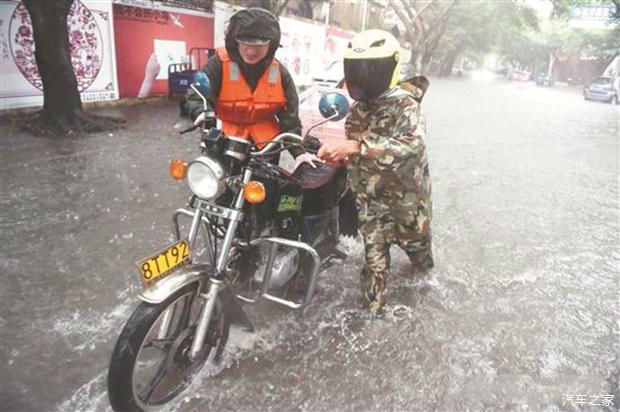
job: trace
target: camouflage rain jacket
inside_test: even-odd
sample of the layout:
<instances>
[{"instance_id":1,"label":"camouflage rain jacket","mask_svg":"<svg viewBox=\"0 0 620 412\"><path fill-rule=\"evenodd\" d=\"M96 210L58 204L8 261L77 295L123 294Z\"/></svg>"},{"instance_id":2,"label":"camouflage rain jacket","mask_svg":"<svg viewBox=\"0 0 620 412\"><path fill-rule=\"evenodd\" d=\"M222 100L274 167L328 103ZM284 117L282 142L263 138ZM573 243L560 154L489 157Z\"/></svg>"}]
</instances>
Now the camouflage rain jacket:
<instances>
[{"instance_id":1,"label":"camouflage rain jacket","mask_svg":"<svg viewBox=\"0 0 620 412\"><path fill-rule=\"evenodd\" d=\"M388 215L397 223L402 222L407 228L417 219L416 226L424 232L428 229L432 212L431 197L431 185L425 139L425 122L421 114L419 103L425 91L406 81L396 87L386 91L371 103L358 102L353 105L345 125L346 138L360 142L361 155L354 157L348 166L351 185L357 196L360 220L363 221Z\"/></svg>"}]
</instances>

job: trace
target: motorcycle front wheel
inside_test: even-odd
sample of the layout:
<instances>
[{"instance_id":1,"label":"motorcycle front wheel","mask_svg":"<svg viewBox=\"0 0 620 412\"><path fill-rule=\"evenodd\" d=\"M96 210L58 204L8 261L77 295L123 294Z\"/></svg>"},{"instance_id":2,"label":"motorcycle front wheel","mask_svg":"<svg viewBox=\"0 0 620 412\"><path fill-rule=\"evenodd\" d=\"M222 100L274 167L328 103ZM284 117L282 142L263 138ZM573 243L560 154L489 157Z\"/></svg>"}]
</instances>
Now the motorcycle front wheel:
<instances>
[{"instance_id":1,"label":"motorcycle front wheel","mask_svg":"<svg viewBox=\"0 0 620 412\"><path fill-rule=\"evenodd\" d=\"M205 300L198 296L198 284L194 283L184 287L159 304L141 303L127 322L118 339L111 358L108 375L108 394L112 408L116 411L146 411L169 403L190 384L193 376L200 370L207 360L219 361L228 337L230 324L224 313L223 307L218 297L208 329L203 348L195 359L190 359L189 353L194 338L199 314Z\"/></svg>"}]
</instances>

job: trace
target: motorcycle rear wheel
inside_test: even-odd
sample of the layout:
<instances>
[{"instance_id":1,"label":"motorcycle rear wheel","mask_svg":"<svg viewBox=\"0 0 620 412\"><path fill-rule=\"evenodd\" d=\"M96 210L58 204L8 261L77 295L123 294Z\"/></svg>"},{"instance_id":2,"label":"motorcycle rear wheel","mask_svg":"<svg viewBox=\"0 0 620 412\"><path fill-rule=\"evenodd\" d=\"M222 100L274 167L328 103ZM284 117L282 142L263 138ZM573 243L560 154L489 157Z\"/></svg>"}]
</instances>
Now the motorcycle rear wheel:
<instances>
[{"instance_id":1,"label":"motorcycle rear wheel","mask_svg":"<svg viewBox=\"0 0 620 412\"><path fill-rule=\"evenodd\" d=\"M227 340L230 326L229 320L225 316L221 301L217 300L212 318L209 324L204 346L196 359L192 360L188 356L195 333L197 320L203 301L197 294L197 282L184 287L159 304L141 303L127 322L120 335L113 352L108 373L108 393L111 406L116 411L143 411L162 406L170 402L190 384L194 375L201 369L207 360L219 361ZM160 330L165 312L171 314L169 327L164 335ZM141 376L153 372L151 378ZM147 355L155 355L155 359L148 359Z\"/></svg>"}]
</instances>

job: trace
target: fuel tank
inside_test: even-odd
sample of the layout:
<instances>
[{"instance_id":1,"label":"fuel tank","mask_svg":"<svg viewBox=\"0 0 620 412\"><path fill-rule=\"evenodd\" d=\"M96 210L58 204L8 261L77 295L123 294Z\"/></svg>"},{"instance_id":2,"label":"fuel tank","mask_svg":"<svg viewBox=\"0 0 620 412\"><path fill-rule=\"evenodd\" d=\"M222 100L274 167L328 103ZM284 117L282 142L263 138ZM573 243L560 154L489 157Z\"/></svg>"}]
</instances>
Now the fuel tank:
<instances>
[{"instance_id":1,"label":"fuel tank","mask_svg":"<svg viewBox=\"0 0 620 412\"><path fill-rule=\"evenodd\" d=\"M266 194L265 200L258 204L246 204L244 208L254 232L261 232L268 224L272 224L275 231L273 235L293 240L298 240L302 230L302 220L301 213L303 197L303 192L298 181L293 175L277 165L265 162L256 162L252 166L254 172L253 179L261 182L265 186Z\"/></svg>"},{"instance_id":2,"label":"fuel tank","mask_svg":"<svg viewBox=\"0 0 620 412\"><path fill-rule=\"evenodd\" d=\"M302 164L297 168L293 174L303 189L302 215L318 215L326 212L332 209L338 202L339 196L345 191L347 175L346 168L332 168L326 165L318 164L314 168L308 164Z\"/></svg>"}]
</instances>

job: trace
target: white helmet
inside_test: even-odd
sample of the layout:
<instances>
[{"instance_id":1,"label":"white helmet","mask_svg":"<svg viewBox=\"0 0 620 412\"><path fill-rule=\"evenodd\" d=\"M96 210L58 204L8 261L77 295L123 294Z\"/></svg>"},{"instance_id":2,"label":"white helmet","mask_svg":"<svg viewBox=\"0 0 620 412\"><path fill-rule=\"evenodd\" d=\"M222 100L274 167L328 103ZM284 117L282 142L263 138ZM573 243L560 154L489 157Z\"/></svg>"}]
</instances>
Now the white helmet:
<instances>
[{"instance_id":1,"label":"white helmet","mask_svg":"<svg viewBox=\"0 0 620 412\"><path fill-rule=\"evenodd\" d=\"M386 90L393 87L397 84L400 70L400 45L395 37L386 31L373 29L362 32L354 36L349 43L344 55L344 69L345 81L351 97L359 101L368 101L377 97Z\"/></svg>"}]
</instances>

